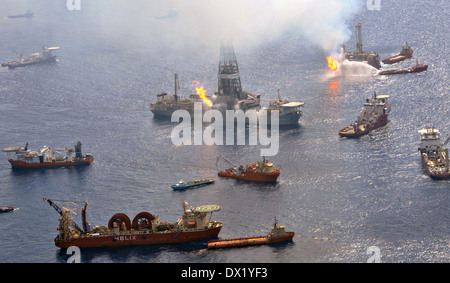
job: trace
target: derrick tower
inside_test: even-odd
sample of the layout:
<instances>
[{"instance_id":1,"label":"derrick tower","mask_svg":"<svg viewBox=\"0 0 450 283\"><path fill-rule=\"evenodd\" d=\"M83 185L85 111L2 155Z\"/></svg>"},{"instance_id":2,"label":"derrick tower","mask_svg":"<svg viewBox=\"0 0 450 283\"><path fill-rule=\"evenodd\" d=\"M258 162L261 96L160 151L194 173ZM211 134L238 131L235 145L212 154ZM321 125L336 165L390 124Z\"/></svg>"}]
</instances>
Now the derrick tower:
<instances>
[{"instance_id":1,"label":"derrick tower","mask_svg":"<svg viewBox=\"0 0 450 283\"><path fill-rule=\"evenodd\" d=\"M223 100L227 100L227 104L234 103L235 100L242 100L248 97L243 93L242 88L238 65L236 57L233 46L222 43L221 45L218 75L218 81L217 96Z\"/></svg>"}]
</instances>

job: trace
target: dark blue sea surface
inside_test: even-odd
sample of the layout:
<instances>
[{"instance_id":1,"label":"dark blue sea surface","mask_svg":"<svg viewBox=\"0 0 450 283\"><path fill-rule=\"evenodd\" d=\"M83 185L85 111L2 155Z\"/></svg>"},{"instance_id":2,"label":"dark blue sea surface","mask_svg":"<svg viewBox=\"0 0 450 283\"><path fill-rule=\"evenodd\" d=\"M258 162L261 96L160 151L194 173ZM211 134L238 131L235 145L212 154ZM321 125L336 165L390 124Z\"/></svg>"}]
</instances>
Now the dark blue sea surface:
<instances>
[{"instance_id":1,"label":"dark blue sea surface","mask_svg":"<svg viewBox=\"0 0 450 283\"><path fill-rule=\"evenodd\" d=\"M418 149L420 135L416 132L427 125L439 128L444 138L450 134L449 44L450 8L446 1L383 1L380 11L363 8L348 24L352 30L359 21L363 26L364 50L377 52L383 59L399 52L406 41L415 51L413 58L397 64L396 68L411 67L416 59L430 66L426 72L391 76L355 77L327 77L326 53L310 44L293 31L249 49L235 48L244 90L260 94L264 98L276 98L278 86L285 98L306 103L299 126L280 129L280 152L269 159L282 168L281 176L275 184L256 184L217 177L216 156L222 154L239 163L248 163L261 159L259 145L174 146L170 137L174 123L153 118L149 105L161 91L172 93L174 72L179 74L182 94L193 94L192 80L200 81L210 95L216 88L220 43L215 50L195 44L195 38L184 48L166 40L146 42L131 31L133 25L148 25L148 38L157 37L159 31L151 27L158 13L144 13L130 3L127 12L116 14L112 20L102 10L101 1L82 1L82 11L68 11L65 1L22 1L22 7L14 1L1 0L0 5L0 59L4 61L15 59L14 49L20 50L24 57L41 50L41 45L62 47L57 52L57 64L39 65L11 70L0 68L0 148L29 144L29 149L38 149L45 145L51 147L71 147L81 140L83 153L91 153L96 161L89 167L26 171L12 171L5 152L0 160L0 206L14 206L16 211L0 214L0 262L66 262L69 256L54 245L59 216L42 198L88 202L87 217L91 225L106 225L113 213L123 212L132 218L141 211L148 211L166 221L176 221L181 214L183 199L191 206L218 204L223 210L213 213L213 219L225 222L219 238L267 235L275 217L288 230L296 233L293 242L275 245L222 250L207 250L206 241L185 244L81 250L81 262L151 262L230 263L365 262L369 259L368 247L379 247L381 262L450 262L450 180L433 180L423 170ZM337 132L354 121L365 99L375 92L390 95L391 111L388 124L358 139L342 139ZM179 181L213 177L215 184L175 193L169 186ZM34 12L34 18L8 19L7 15L24 13L27 8ZM119 27L121 23L131 30L127 38L127 29L109 29L108 25ZM346 45L353 47L356 41L354 33Z\"/></svg>"}]
</instances>

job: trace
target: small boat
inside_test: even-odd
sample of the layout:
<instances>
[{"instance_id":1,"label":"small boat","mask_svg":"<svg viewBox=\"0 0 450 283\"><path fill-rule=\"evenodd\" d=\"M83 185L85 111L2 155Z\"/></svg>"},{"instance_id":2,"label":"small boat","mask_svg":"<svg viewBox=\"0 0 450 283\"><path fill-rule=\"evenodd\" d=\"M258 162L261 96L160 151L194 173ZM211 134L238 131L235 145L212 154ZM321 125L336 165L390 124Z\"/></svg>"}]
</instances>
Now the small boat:
<instances>
[{"instance_id":1,"label":"small boat","mask_svg":"<svg viewBox=\"0 0 450 283\"><path fill-rule=\"evenodd\" d=\"M291 241L295 234L294 232L286 232L285 227L277 224L276 218L275 222L272 227L270 232L265 236L249 237L229 239L220 239L212 240L208 241L208 248L211 249L238 247L269 244Z\"/></svg>"},{"instance_id":2,"label":"small boat","mask_svg":"<svg viewBox=\"0 0 450 283\"><path fill-rule=\"evenodd\" d=\"M375 93L373 97L366 99L366 103L364 103L364 106L354 123L340 130L339 133L340 137L355 138L361 136L368 133L372 130L382 126L386 125L390 111L391 107L387 100L391 96L387 95L378 95Z\"/></svg>"},{"instance_id":3,"label":"small boat","mask_svg":"<svg viewBox=\"0 0 450 283\"><path fill-rule=\"evenodd\" d=\"M410 45L409 47L406 41L406 45L402 47L402 49L400 53L396 55L383 60L381 61L385 64L392 64L406 59L412 57L412 56L414 52L411 48Z\"/></svg>"},{"instance_id":4,"label":"small boat","mask_svg":"<svg viewBox=\"0 0 450 283\"><path fill-rule=\"evenodd\" d=\"M11 206L7 207L0 207L0 212L9 212L14 210L15 209Z\"/></svg>"},{"instance_id":5,"label":"small boat","mask_svg":"<svg viewBox=\"0 0 450 283\"><path fill-rule=\"evenodd\" d=\"M172 189L175 190L181 190L194 188L198 188L198 187L214 183L214 180L210 179L199 179L201 180L197 180L185 182L186 181L181 180L176 184L171 186Z\"/></svg>"},{"instance_id":6,"label":"small boat","mask_svg":"<svg viewBox=\"0 0 450 283\"><path fill-rule=\"evenodd\" d=\"M28 143L23 147L11 147L3 148L3 152L10 154L14 153L16 155L12 158L7 158L13 169L44 168L51 168L73 166L80 166L89 165L94 161L94 157L90 154L82 155L81 148L81 142L78 141L74 148L49 148L45 146L41 149L37 151L32 151L28 149ZM71 155L75 152L75 156Z\"/></svg>"},{"instance_id":7,"label":"small boat","mask_svg":"<svg viewBox=\"0 0 450 283\"><path fill-rule=\"evenodd\" d=\"M259 182L275 182L281 173L280 169L274 166L274 164L270 162L270 160L265 158L261 161L258 161L247 164L245 169L243 165L238 165L232 162L228 159L221 155L220 154L217 158L216 166L220 157L232 165L234 166L232 167L218 172L218 176L226 177L248 181Z\"/></svg>"}]
</instances>

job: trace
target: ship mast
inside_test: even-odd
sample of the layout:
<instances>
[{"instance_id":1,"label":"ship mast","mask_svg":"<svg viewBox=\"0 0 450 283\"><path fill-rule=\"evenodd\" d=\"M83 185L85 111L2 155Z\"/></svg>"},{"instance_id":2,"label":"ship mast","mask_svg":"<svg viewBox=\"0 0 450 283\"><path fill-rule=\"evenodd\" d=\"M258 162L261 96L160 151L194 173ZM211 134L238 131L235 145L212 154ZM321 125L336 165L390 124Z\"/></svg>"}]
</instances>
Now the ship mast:
<instances>
[{"instance_id":1,"label":"ship mast","mask_svg":"<svg viewBox=\"0 0 450 283\"><path fill-rule=\"evenodd\" d=\"M178 99L177 90L181 88L180 87L177 73L175 73L174 78L174 93L175 105L177 106Z\"/></svg>"}]
</instances>

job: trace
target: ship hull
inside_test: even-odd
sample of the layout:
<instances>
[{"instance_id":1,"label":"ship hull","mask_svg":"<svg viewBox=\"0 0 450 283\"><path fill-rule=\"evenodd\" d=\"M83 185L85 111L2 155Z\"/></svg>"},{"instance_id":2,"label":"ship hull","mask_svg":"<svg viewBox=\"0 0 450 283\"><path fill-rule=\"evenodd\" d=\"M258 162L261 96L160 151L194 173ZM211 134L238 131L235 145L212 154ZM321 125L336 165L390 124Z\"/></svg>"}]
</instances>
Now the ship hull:
<instances>
[{"instance_id":1,"label":"ship hull","mask_svg":"<svg viewBox=\"0 0 450 283\"><path fill-rule=\"evenodd\" d=\"M8 65L7 65L9 69L13 69L18 67L22 67L30 65L43 64L48 63L52 63L56 62L56 56L52 56L44 59L38 59L33 61L19 62L8 63Z\"/></svg>"},{"instance_id":2,"label":"ship hull","mask_svg":"<svg viewBox=\"0 0 450 283\"><path fill-rule=\"evenodd\" d=\"M440 180L450 178L450 172L437 173L433 172L428 164L427 160L424 155L425 154L421 154L421 157L423 165L425 168L428 174L431 178Z\"/></svg>"},{"instance_id":3,"label":"ship hull","mask_svg":"<svg viewBox=\"0 0 450 283\"><path fill-rule=\"evenodd\" d=\"M428 67L428 65L426 65L422 67L412 68L402 69L390 70L382 71L378 74L381 75L389 75L396 74L411 73L415 73L419 72L426 71Z\"/></svg>"},{"instance_id":4,"label":"ship hull","mask_svg":"<svg viewBox=\"0 0 450 283\"><path fill-rule=\"evenodd\" d=\"M236 175L236 173L232 172L229 170L219 171L218 176L231 178L248 181L257 182L276 182L281 172L278 170L274 172L270 173L261 173L249 171Z\"/></svg>"},{"instance_id":5,"label":"ship hull","mask_svg":"<svg viewBox=\"0 0 450 283\"><path fill-rule=\"evenodd\" d=\"M387 124L388 120L388 115L385 115L380 117L374 125L370 124L368 126L365 130L359 130L354 131L352 126L349 126L344 128L339 131L339 135L342 137L352 138L356 138L369 133L371 131L375 129L383 126Z\"/></svg>"},{"instance_id":6,"label":"ship hull","mask_svg":"<svg viewBox=\"0 0 450 283\"><path fill-rule=\"evenodd\" d=\"M210 184L214 183L214 181L203 181L205 182L194 183L196 184L180 185L172 185L171 187L174 191L179 190L183 190L196 188Z\"/></svg>"},{"instance_id":7,"label":"ship hull","mask_svg":"<svg viewBox=\"0 0 450 283\"><path fill-rule=\"evenodd\" d=\"M8 159L13 169L23 169L44 168L57 168L62 167L81 166L85 166L90 165L94 160L93 156L82 161L66 161L44 162L40 163L36 162L27 162L19 160Z\"/></svg>"},{"instance_id":8,"label":"ship hull","mask_svg":"<svg viewBox=\"0 0 450 283\"><path fill-rule=\"evenodd\" d=\"M414 54L402 55L398 54L400 55L393 56L389 58L382 60L382 63L387 64L393 64L404 60L412 57L413 55Z\"/></svg>"},{"instance_id":9,"label":"ship hull","mask_svg":"<svg viewBox=\"0 0 450 283\"><path fill-rule=\"evenodd\" d=\"M174 111L178 110L176 109L172 109L174 110L164 110L166 111L160 110L151 110L151 111L155 117L165 117L163 118L171 117Z\"/></svg>"},{"instance_id":10,"label":"ship hull","mask_svg":"<svg viewBox=\"0 0 450 283\"><path fill-rule=\"evenodd\" d=\"M283 114L279 115L279 126L287 126L298 125L300 119L302 115L301 111L296 113L291 113ZM271 117L272 116L268 115L267 120L267 124L270 125L271 125Z\"/></svg>"},{"instance_id":11,"label":"ship hull","mask_svg":"<svg viewBox=\"0 0 450 283\"><path fill-rule=\"evenodd\" d=\"M68 248L71 246L76 246L82 248L99 248L104 247L127 246L162 244L169 244L196 241L217 237L223 225L218 225L212 228L203 230L174 232L140 233L126 233L118 235L102 236L97 236L89 235L66 241L60 240L58 235L55 239L55 246L62 248Z\"/></svg>"},{"instance_id":12,"label":"ship hull","mask_svg":"<svg viewBox=\"0 0 450 283\"><path fill-rule=\"evenodd\" d=\"M212 240L208 241L208 248L211 249L238 247L249 246L260 245L278 243L282 242L291 241L295 234L294 232L286 232L286 235L269 237L265 236L255 237L250 237L231 239L224 239Z\"/></svg>"}]
</instances>

